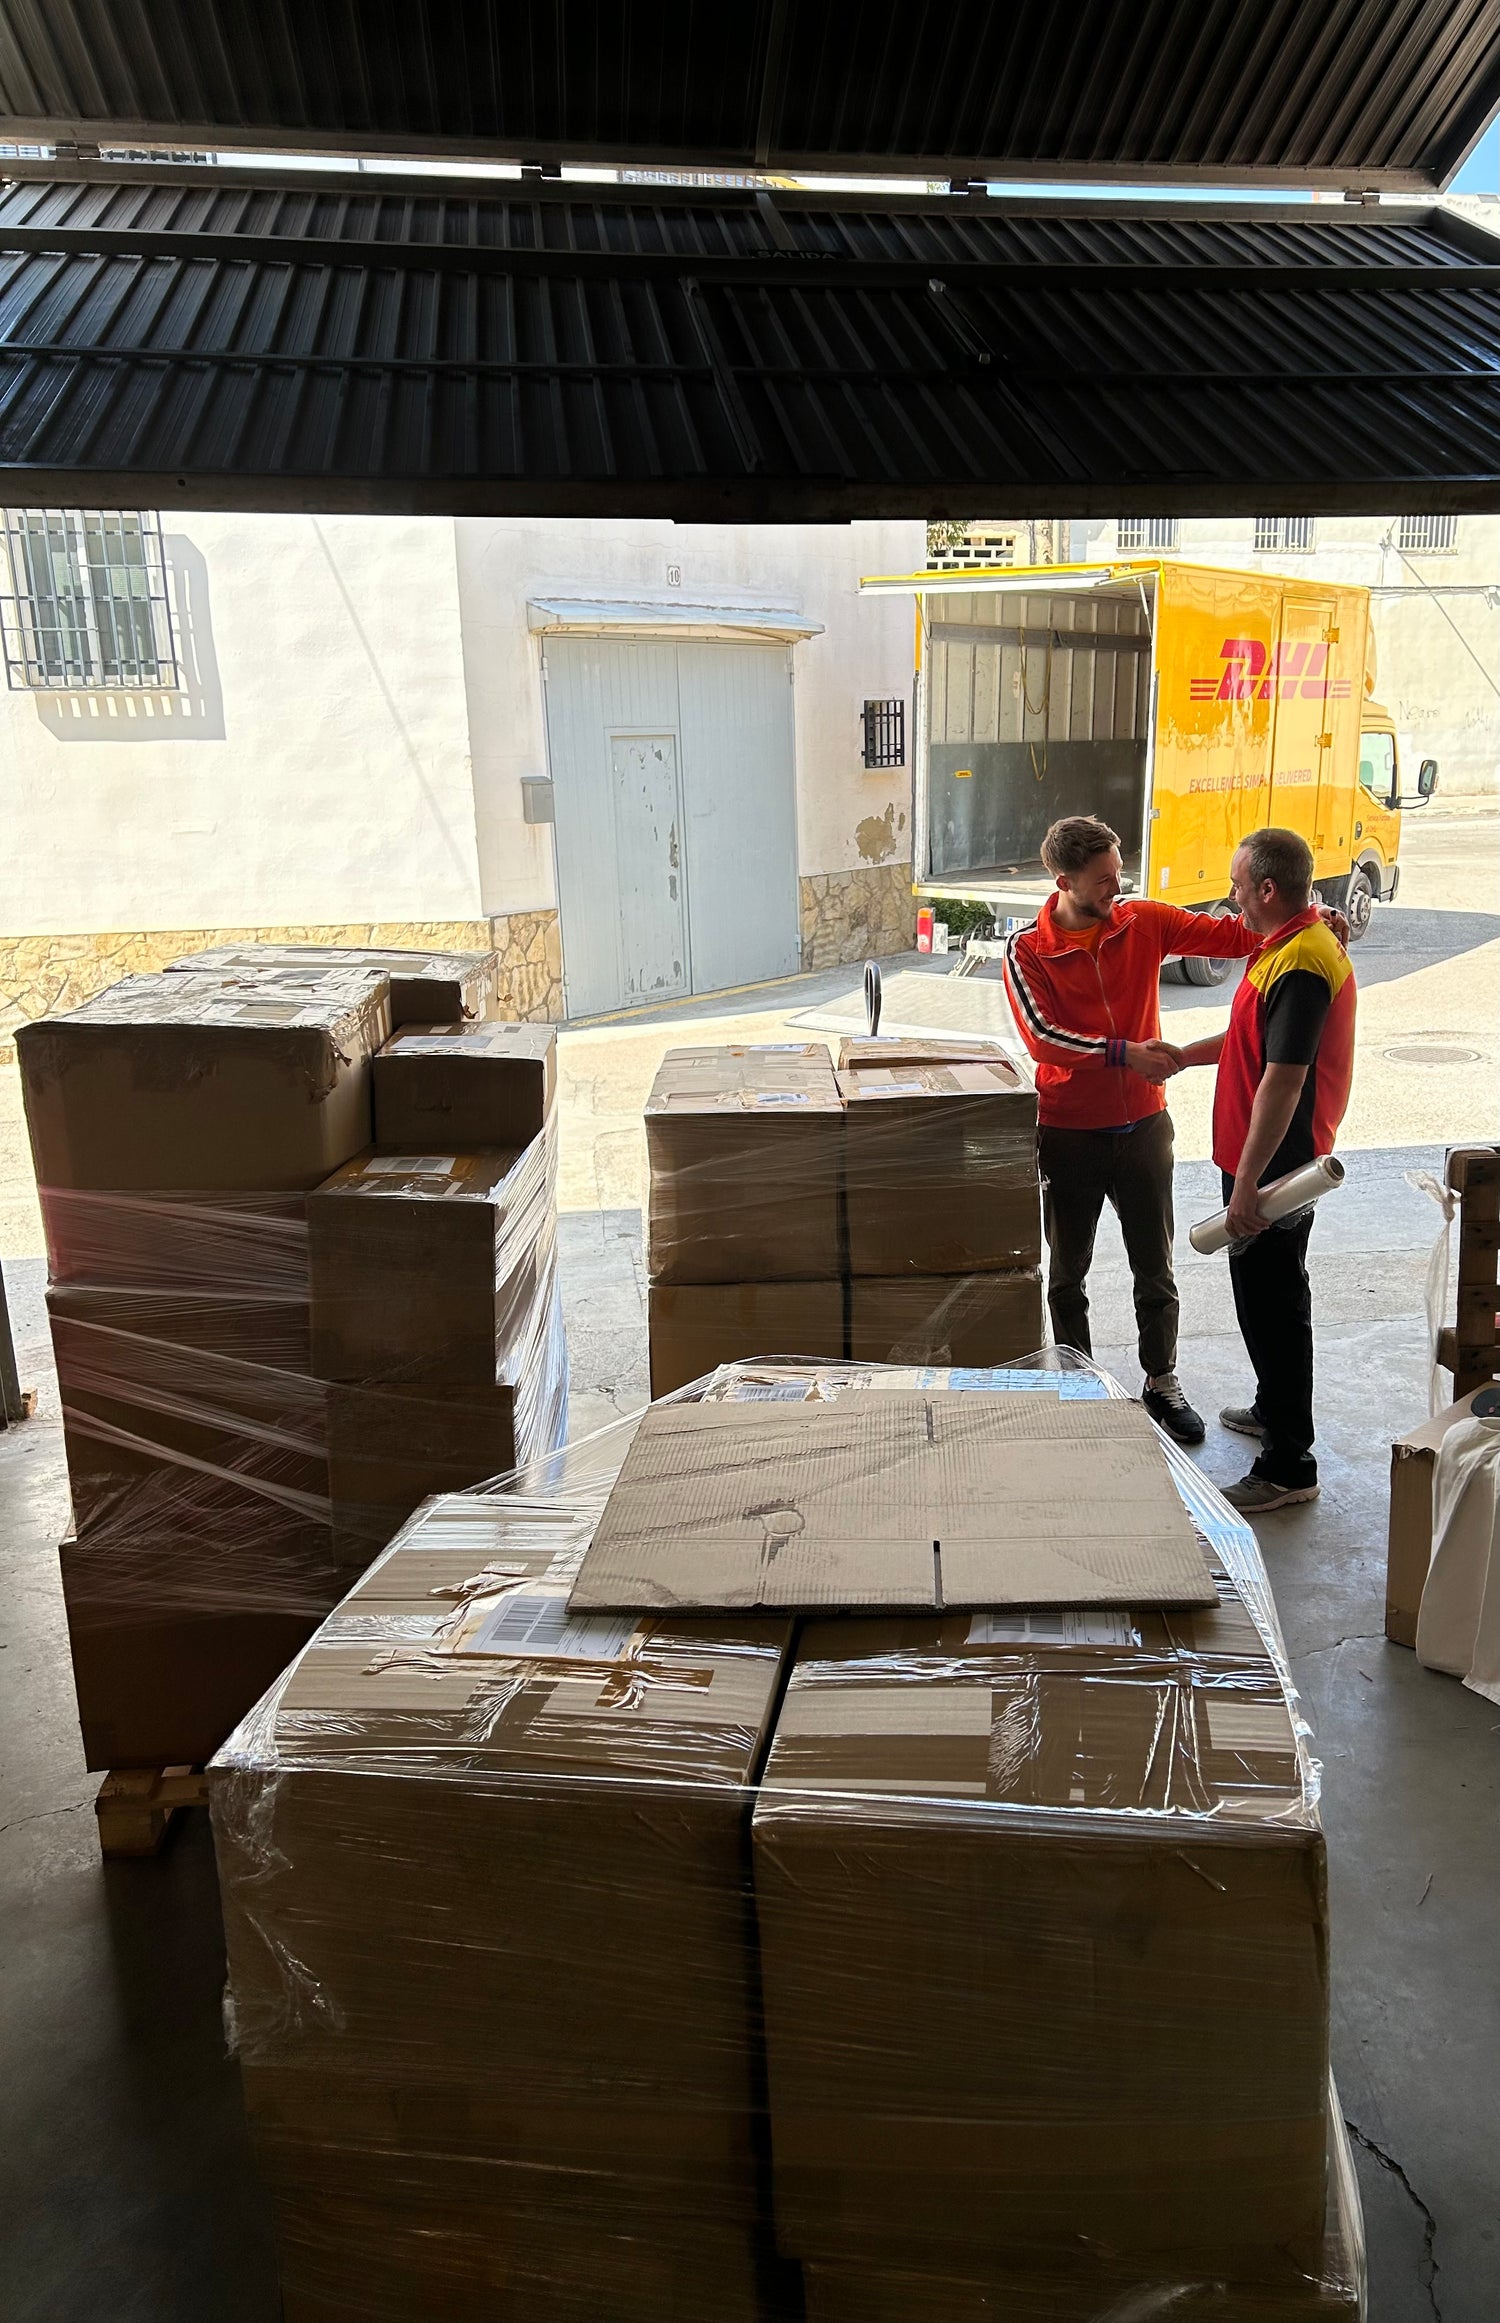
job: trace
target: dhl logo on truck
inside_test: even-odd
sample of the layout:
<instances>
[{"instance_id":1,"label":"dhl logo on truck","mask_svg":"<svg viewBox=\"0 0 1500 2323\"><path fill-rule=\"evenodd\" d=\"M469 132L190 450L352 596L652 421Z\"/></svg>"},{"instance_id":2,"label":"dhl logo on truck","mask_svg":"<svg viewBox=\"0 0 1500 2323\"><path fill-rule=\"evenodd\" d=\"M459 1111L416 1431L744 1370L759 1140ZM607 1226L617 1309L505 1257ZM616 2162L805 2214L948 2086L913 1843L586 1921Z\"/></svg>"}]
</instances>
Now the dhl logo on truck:
<instances>
[{"instance_id":1,"label":"dhl logo on truck","mask_svg":"<svg viewBox=\"0 0 1500 2323\"><path fill-rule=\"evenodd\" d=\"M1220 657L1226 666L1221 677L1192 678L1188 684L1191 700L1246 701L1297 697L1320 700L1342 700L1350 698L1350 681L1327 677L1328 645L1323 640L1279 644L1274 653L1261 639L1228 637L1221 646Z\"/></svg>"}]
</instances>

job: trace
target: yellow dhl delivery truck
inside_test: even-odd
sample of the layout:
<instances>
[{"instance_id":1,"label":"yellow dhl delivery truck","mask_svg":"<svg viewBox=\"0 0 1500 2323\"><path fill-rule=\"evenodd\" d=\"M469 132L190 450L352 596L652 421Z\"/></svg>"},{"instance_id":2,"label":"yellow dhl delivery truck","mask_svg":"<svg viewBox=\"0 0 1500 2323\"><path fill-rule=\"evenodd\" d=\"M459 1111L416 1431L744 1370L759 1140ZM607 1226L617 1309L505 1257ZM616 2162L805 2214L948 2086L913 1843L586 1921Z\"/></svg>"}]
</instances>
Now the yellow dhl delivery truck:
<instances>
[{"instance_id":1,"label":"yellow dhl delivery truck","mask_svg":"<svg viewBox=\"0 0 1500 2323\"><path fill-rule=\"evenodd\" d=\"M1354 938L1366 932L1374 900L1396 894L1401 810L1426 802L1437 784L1434 760L1406 780L1391 715L1376 703L1368 591L1355 586L1154 559L1089 565L935 572L867 579L862 592L912 592L917 601L914 785L914 889L920 901L977 903L993 914L996 936L1034 915L1052 884L1038 853L1047 825L1065 814L1094 813L1120 833L1127 890L1192 908L1228 909L1230 859L1243 836L1268 823L1296 828L1312 846L1318 892L1346 911ZM1181 964L1191 982L1218 982L1229 964L1195 959Z\"/></svg>"}]
</instances>

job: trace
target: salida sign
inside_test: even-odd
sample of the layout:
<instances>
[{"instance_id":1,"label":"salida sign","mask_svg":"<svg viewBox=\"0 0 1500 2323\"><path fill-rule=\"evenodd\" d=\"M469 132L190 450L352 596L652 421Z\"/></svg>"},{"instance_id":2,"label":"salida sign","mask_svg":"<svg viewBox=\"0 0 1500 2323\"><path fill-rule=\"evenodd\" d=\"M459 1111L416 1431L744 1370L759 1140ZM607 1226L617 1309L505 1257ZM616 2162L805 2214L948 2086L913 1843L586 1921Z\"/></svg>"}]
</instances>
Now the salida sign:
<instances>
[{"instance_id":1,"label":"salida sign","mask_svg":"<svg viewBox=\"0 0 1500 2323\"><path fill-rule=\"evenodd\" d=\"M1222 675L1190 679L1190 698L1196 701L1249 701L1299 697L1317 701L1349 699L1350 681L1328 678L1328 643L1324 641L1282 642L1273 650L1265 640L1226 637L1219 652L1225 666Z\"/></svg>"}]
</instances>

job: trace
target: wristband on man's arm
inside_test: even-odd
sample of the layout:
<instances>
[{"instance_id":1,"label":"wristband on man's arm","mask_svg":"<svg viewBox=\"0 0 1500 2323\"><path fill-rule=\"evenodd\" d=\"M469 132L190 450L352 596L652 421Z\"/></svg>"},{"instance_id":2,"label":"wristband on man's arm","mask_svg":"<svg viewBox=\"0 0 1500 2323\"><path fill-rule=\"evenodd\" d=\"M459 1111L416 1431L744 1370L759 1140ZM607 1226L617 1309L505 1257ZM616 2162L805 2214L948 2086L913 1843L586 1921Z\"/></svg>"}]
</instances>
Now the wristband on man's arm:
<instances>
[{"instance_id":1,"label":"wristband on man's arm","mask_svg":"<svg viewBox=\"0 0 1500 2323\"><path fill-rule=\"evenodd\" d=\"M1128 1042L1121 1038L1112 1038L1106 1041L1106 1066L1111 1067L1122 1067L1126 1065Z\"/></svg>"}]
</instances>

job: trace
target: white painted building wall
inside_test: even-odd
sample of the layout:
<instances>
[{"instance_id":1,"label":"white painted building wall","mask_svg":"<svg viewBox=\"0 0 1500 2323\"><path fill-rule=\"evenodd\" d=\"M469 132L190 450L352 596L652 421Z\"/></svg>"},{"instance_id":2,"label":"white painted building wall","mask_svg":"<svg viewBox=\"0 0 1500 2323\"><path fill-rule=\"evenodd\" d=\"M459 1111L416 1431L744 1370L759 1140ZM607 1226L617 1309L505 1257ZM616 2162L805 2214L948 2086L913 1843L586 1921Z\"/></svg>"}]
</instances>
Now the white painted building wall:
<instances>
[{"instance_id":1,"label":"white painted building wall","mask_svg":"<svg viewBox=\"0 0 1500 2323\"><path fill-rule=\"evenodd\" d=\"M920 564L926 536L920 523L748 528L619 523L235 515L168 516L165 539L184 691L0 692L0 936L477 919L555 904L551 830L523 822L520 777L547 771L537 637L527 628L527 600L549 592L783 606L820 625L822 633L793 647L801 871L833 871L910 856L909 770L866 772L861 763L860 709L866 696L911 695L912 611L904 601L858 598L860 575Z\"/></svg>"},{"instance_id":2,"label":"white painted building wall","mask_svg":"<svg viewBox=\"0 0 1500 2323\"><path fill-rule=\"evenodd\" d=\"M165 541L184 691L0 692L0 935L477 918L482 913L453 525L447 520L195 514L165 520Z\"/></svg>"},{"instance_id":3,"label":"white painted building wall","mask_svg":"<svg viewBox=\"0 0 1500 2323\"><path fill-rule=\"evenodd\" d=\"M1403 765L1412 769L1428 755L1439 760L1441 800L1493 796L1500 790L1500 515L1458 517L1452 551L1403 553L1398 544L1399 519L1317 518L1311 553L1256 552L1254 519L1183 519L1178 526L1176 554L1189 561L1358 583L1370 588L1377 653L1376 696L1395 717ZM1107 520L1072 524L1070 555L1074 561L1139 551L1117 549L1117 524Z\"/></svg>"},{"instance_id":4,"label":"white painted building wall","mask_svg":"<svg viewBox=\"0 0 1500 2323\"><path fill-rule=\"evenodd\" d=\"M678 526L665 521L466 519L457 523L457 555L484 909L492 915L548 908L556 903L551 832L523 822L521 779L547 774L539 638L527 628L528 601L593 597L643 601L669 612L682 604L771 607L801 615L822 631L793 646L799 858L802 873L839 871L910 856L910 770L865 770L860 716L865 698L911 697L914 655L912 606L903 600L858 597L862 574L913 569L925 556L925 526L912 521L819 527Z\"/></svg>"}]
</instances>

